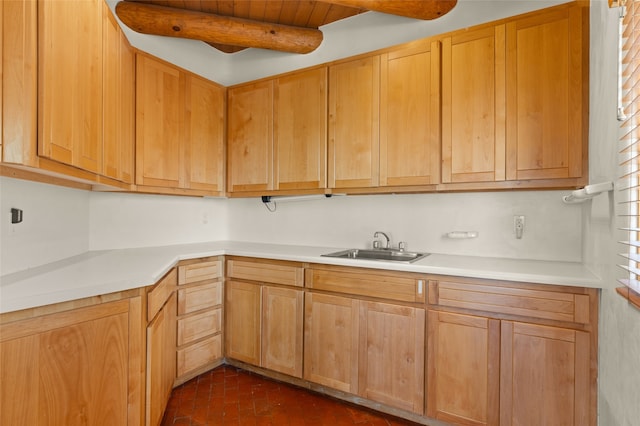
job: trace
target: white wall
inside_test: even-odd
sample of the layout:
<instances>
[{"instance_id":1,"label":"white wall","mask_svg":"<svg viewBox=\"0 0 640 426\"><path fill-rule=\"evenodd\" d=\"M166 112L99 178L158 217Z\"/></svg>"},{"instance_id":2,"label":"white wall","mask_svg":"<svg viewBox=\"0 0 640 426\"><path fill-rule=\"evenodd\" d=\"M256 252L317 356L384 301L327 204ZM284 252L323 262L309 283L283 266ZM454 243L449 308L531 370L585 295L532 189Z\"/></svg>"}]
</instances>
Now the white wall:
<instances>
[{"instance_id":1,"label":"white wall","mask_svg":"<svg viewBox=\"0 0 640 426\"><path fill-rule=\"evenodd\" d=\"M600 311L599 340L599 424L603 426L634 426L640 424L640 337L640 311L629 306L626 301L615 293L616 280L624 275L622 270L615 266L622 260L615 255L625 249L616 242L625 238L617 229L619 224L614 214L620 194L614 191L609 198L599 198L590 205L585 205L584 260L603 278ZM591 5L591 38L590 167L591 181L615 180L619 174L617 170L618 124L616 117L616 50L618 21L617 10L610 10L605 0L592 0Z\"/></svg>"},{"instance_id":2,"label":"white wall","mask_svg":"<svg viewBox=\"0 0 640 426\"><path fill-rule=\"evenodd\" d=\"M0 177L0 275L6 274L62 259L84 252L89 248L89 192L44 184ZM10 208L18 208L23 210L23 222L19 224L11 224Z\"/></svg>"},{"instance_id":3,"label":"white wall","mask_svg":"<svg viewBox=\"0 0 640 426\"><path fill-rule=\"evenodd\" d=\"M227 203L225 199L199 198L174 196L104 193L90 193L90 214L91 218L89 238L91 250L115 248L139 247L199 242L228 239Z\"/></svg>"},{"instance_id":4,"label":"white wall","mask_svg":"<svg viewBox=\"0 0 640 426\"><path fill-rule=\"evenodd\" d=\"M438 253L535 259L581 261L582 210L580 206L562 204L563 191L523 191L518 192L460 193L408 195L344 196L327 199L276 204L276 211L272 213L257 199L233 199L229 201L230 209L229 218L230 238L236 240L325 246L330 247L370 247L374 231L383 231L389 234L395 245L399 241L407 241L409 249ZM479 238L467 240L454 240L443 237L445 233L458 230L479 231ZM513 229L513 218L515 214L527 216L523 239L516 239Z\"/></svg>"}]
</instances>

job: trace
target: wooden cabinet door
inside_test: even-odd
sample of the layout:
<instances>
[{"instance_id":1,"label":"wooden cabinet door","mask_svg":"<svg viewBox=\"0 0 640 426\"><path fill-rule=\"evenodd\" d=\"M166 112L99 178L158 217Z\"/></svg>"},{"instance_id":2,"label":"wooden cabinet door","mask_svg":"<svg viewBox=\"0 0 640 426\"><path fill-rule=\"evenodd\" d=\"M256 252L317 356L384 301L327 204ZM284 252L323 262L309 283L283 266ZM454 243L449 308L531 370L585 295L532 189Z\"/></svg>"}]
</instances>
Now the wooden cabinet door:
<instances>
[{"instance_id":1,"label":"wooden cabinet door","mask_svg":"<svg viewBox=\"0 0 640 426\"><path fill-rule=\"evenodd\" d=\"M262 347L261 366L268 369L300 378L302 377L303 329L303 291L286 288L263 286L262 327Z\"/></svg>"},{"instance_id":2,"label":"wooden cabinet door","mask_svg":"<svg viewBox=\"0 0 640 426\"><path fill-rule=\"evenodd\" d=\"M1 12L3 38L0 57L2 62L1 70L2 74L1 91L2 104L0 124L2 152L0 159L4 162L37 166L37 6L36 1L2 1Z\"/></svg>"},{"instance_id":3,"label":"wooden cabinet door","mask_svg":"<svg viewBox=\"0 0 640 426\"><path fill-rule=\"evenodd\" d=\"M359 396L422 415L424 411L424 339L425 313L424 309L381 303L360 301L359 357L360 361Z\"/></svg>"},{"instance_id":4,"label":"wooden cabinet door","mask_svg":"<svg viewBox=\"0 0 640 426\"><path fill-rule=\"evenodd\" d=\"M440 176L440 44L436 42L426 43L422 42L415 46L381 55L380 134L380 186L424 185L439 183Z\"/></svg>"},{"instance_id":5,"label":"wooden cabinet door","mask_svg":"<svg viewBox=\"0 0 640 426\"><path fill-rule=\"evenodd\" d=\"M226 94L224 88L206 80L190 75L186 77L185 91L186 113L184 132L186 153L185 158L185 187L219 193L224 191L224 170L225 100Z\"/></svg>"},{"instance_id":6,"label":"wooden cabinet door","mask_svg":"<svg viewBox=\"0 0 640 426\"><path fill-rule=\"evenodd\" d=\"M184 160L182 153L182 130L184 115L184 103L183 94L184 78L180 70L144 55L137 54L136 95L136 184L143 185L177 188L182 184L181 173L181 165Z\"/></svg>"},{"instance_id":7,"label":"wooden cabinet door","mask_svg":"<svg viewBox=\"0 0 640 426\"><path fill-rule=\"evenodd\" d=\"M443 40L442 55L442 183L448 183L501 181L505 179L505 33L504 24L457 34Z\"/></svg>"},{"instance_id":8,"label":"wooden cabinet door","mask_svg":"<svg viewBox=\"0 0 640 426\"><path fill-rule=\"evenodd\" d=\"M577 3L510 22L506 25L507 61L507 180L570 178L582 177L587 135L586 123L588 100L585 96L587 83L588 58L584 57L589 48L582 45L588 42L588 37L583 37L583 31L588 31L588 24L583 25L589 10Z\"/></svg>"},{"instance_id":9,"label":"wooden cabinet door","mask_svg":"<svg viewBox=\"0 0 640 426\"><path fill-rule=\"evenodd\" d=\"M135 54L105 2L103 34L104 38L104 91L103 168L103 175L118 180L128 183L133 183L134 171L135 115Z\"/></svg>"},{"instance_id":10,"label":"wooden cabinet door","mask_svg":"<svg viewBox=\"0 0 640 426\"><path fill-rule=\"evenodd\" d=\"M351 298L311 293L305 293L304 355L304 379L346 392L356 394L358 390L358 375L359 301Z\"/></svg>"},{"instance_id":11,"label":"wooden cabinet door","mask_svg":"<svg viewBox=\"0 0 640 426\"><path fill-rule=\"evenodd\" d=\"M327 68L323 67L289 75L276 79L274 91L274 128L275 190L321 189L326 187L327 114Z\"/></svg>"},{"instance_id":12,"label":"wooden cabinet door","mask_svg":"<svg viewBox=\"0 0 640 426\"><path fill-rule=\"evenodd\" d=\"M426 415L452 424L499 425L499 374L500 352L500 321L482 317L435 311L428 312L427 352L427 402Z\"/></svg>"},{"instance_id":13,"label":"wooden cabinet door","mask_svg":"<svg viewBox=\"0 0 640 426\"><path fill-rule=\"evenodd\" d=\"M229 280L226 284L225 309L225 353L227 357L259 366L261 359L261 285Z\"/></svg>"},{"instance_id":14,"label":"wooden cabinet door","mask_svg":"<svg viewBox=\"0 0 640 426\"><path fill-rule=\"evenodd\" d=\"M232 192L273 190L273 81L266 81L253 84L231 88L228 92L229 111L228 122L228 190Z\"/></svg>"},{"instance_id":15,"label":"wooden cabinet door","mask_svg":"<svg viewBox=\"0 0 640 426\"><path fill-rule=\"evenodd\" d=\"M379 183L379 130L380 56L375 56L331 66L329 70L330 87L329 92L329 131L328 164L329 188L377 187Z\"/></svg>"},{"instance_id":16,"label":"wooden cabinet door","mask_svg":"<svg viewBox=\"0 0 640 426\"><path fill-rule=\"evenodd\" d=\"M590 417L590 333L568 329L507 321L502 322L500 405L500 426L521 425L588 425L593 423Z\"/></svg>"},{"instance_id":17,"label":"wooden cabinet door","mask_svg":"<svg viewBox=\"0 0 640 426\"><path fill-rule=\"evenodd\" d=\"M92 172L100 173L102 166L102 84L103 80L102 51L102 20L103 4L102 0L78 1L48 1L40 0L38 4L39 20L39 70L40 80L39 117L40 121L39 152L42 156Z\"/></svg>"},{"instance_id":18,"label":"wooden cabinet door","mask_svg":"<svg viewBox=\"0 0 640 426\"><path fill-rule=\"evenodd\" d=\"M98 424L121 425L141 425L143 411L141 397L142 377L143 339L141 333L143 329L140 296L130 299L111 302L21 320L0 325L0 425L75 425Z\"/></svg>"},{"instance_id":19,"label":"wooden cabinet door","mask_svg":"<svg viewBox=\"0 0 640 426\"><path fill-rule=\"evenodd\" d=\"M156 426L160 424L176 377L176 353L177 297L174 291L163 307L147 327L147 401L146 405L147 411L146 426Z\"/></svg>"}]
</instances>

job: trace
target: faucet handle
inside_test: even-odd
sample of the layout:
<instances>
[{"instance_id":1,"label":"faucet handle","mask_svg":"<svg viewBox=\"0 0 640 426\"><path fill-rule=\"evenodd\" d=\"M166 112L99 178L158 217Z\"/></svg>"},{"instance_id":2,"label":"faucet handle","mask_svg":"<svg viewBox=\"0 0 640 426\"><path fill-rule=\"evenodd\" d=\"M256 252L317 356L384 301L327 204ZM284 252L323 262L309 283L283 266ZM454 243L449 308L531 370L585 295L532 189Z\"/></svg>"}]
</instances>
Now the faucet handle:
<instances>
[{"instance_id":1,"label":"faucet handle","mask_svg":"<svg viewBox=\"0 0 640 426\"><path fill-rule=\"evenodd\" d=\"M398 245L398 247L400 251L404 251L406 248L406 242L402 241L400 241Z\"/></svg>"},{"instance_id":2,"label":"faucet handle","mask_svg":"<svg viewBox=\"0 0 640 426\"><path fill-rule=\"evenodd\" d=\"M375 249L379 249L380 247L380 241L376 239L376 240L373 241L373 248Z\"/></svg>"}]
</instances>

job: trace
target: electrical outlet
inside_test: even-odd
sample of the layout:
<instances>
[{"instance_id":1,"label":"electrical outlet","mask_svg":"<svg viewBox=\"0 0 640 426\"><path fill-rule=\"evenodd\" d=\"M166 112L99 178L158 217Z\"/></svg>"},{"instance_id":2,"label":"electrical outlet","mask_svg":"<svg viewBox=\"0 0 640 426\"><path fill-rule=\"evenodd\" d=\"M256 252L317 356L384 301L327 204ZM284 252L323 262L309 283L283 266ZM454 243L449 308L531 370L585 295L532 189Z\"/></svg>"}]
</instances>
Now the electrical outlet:
<instances>
[{"instance_id":1,"label":"electrical outlet","mask_svg":"<svg viewBox=\"0 0 640 426\"><path fill-rule=\"evenodd\" d=\"M523 215L517 215L515 216L514 217L514 230L517 239L521 239L522 238L525 225L525 216Z\"/></svg>"}]
</instances>

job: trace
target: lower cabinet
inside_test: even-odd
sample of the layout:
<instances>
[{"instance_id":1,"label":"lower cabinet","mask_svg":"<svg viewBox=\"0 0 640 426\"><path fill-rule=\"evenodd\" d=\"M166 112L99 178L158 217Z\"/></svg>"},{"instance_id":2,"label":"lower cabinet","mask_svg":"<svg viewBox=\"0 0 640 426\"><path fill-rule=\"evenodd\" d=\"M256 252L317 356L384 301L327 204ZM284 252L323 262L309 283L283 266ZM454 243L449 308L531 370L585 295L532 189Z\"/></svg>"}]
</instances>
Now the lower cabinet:
<instances>
[{"instance_id":1,"label":"lower cabinet","mask_svg":"<svg viewBox=\"0 0 640 426\"><path fill-rule=\"evenodd\" d=\"M178 269L178 308L176 354L177 358L177 373L176 384L180 384L220 364L223 358L222 344L223 340L222 331L223 305L222 258L213 257L180 262Z\"/></svg>"},{"instance_id":2,"label":"lower cabinet","mask_svg":"<svg viewBox=\"0 0 640 426\"><path fill-rule=\"evenodd\" d=\"M454 424L499 425L500 321L484 317L429 310L428 317L427 375L427 416Z\"/></svg>"},{"instance_id":3,"label":"lower cabinet","mask_svg":"<svg viewBox=\"0 0 640 426\"><path fill-rule=\"evenodd\" d=\"M0 325L0 425L83 425L87 424L140 425L144 414L143 383L143 314L141 297L136 289L134 297L125 295L123 299L102 303L94 298L45 307L48 314L41 315L37 308L21 312L30 315L14 321L10 318L13 313L2 314ZM111 301L118 296L111 294Z\"/></svg>"},{"instance_id":4,"label":"lower cabinet","mask_svg":"<svg viewBox=\"0 0 640 426\"><path fill-rule=\"evenodd\" d=\"M595 420L590 418L590 336L587 332L558 327L553 327L509 321L502 321L501 369L501 410L500 425L541 425L546 424L569 425L585 425L594 424Z\"/></svg>"},{"instance_id":5,"label":"lower cabinet","mask_svg":"<svg viewBox=\"0 0 640 426\"><path fill-rule=\"evenodd\" d=\"M303 270L300 265L292 262L264 261L236 258L232 258L227 261L227 276L225 296L225 354L229 358L299 378L302 376L303 324L303 290L298 288L303 284Z\"/></svg>"},{"instance_id":6,"label":"lower cabinet","mask_svg":"<svg viewBox=\"0 0 640 426\"><path fill-rule=\"evenodd\" d=\"M146 410L146 426L156 426L160 424L176 378L176 332L177 300L175 291L176 281L176 273L174 269L156 285L147 298L152 299L155 292L164 293L168 295L164 303L150 320L147 327Z\"/></svg>"},{"instance_id":7,"label":"lower cabinet","mask_svg":"<svg viewBox=\"0 0 640 426\"><path fill-rule=\"evenodd\" d=\"M429 308L427 323L427 416L452 424L473 425L570 425L579 426L596 424L597 332L597 290L581 288L441 277L438 281L429 281Z\"/></svg>"},{"instance_id":8,"label":"lower cabinet","mask_svg":"<svg viewBox=\"0 0 640 426\"><path fill-rule=\"evenodd\" d=\"M314 293L307 293L305 303L305 365L304 378L313 382L421 415L424 409L424 335L425 309L378 302L371 302L348 297Z\"/></svg>"},{"instance_id":9,"label":"lower cabinet","mask_svg":"<svg viewBox=\"0 0 640 426\"><path fill-rule=\"evenodd\" d=\"M358 390L358 380L359 376L358 359L359 300L347 297L322 294L306 293L305 298L305 316L304 379L345 392L356 394Z\"/></svg>"}]
</instances>

